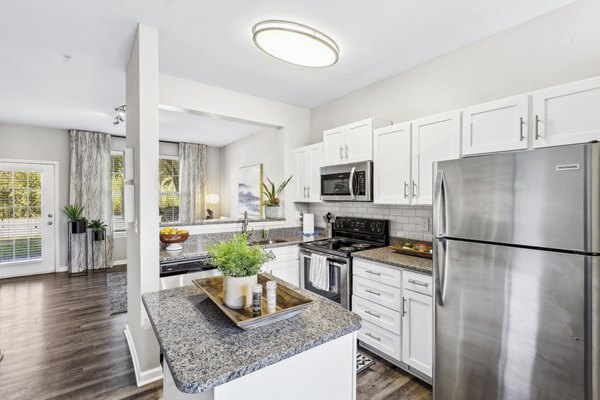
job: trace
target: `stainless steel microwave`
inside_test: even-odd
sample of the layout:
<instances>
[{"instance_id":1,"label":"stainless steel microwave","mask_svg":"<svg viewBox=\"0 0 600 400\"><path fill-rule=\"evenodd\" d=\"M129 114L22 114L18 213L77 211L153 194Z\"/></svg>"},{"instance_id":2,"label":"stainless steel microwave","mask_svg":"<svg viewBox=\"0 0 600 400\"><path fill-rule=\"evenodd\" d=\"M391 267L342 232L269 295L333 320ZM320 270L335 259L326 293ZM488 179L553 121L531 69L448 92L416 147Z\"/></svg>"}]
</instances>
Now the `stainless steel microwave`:
<instances>
[{"instance_id":1,"label":"stainless steel microwave","mask_svg":"<svg viewBox=\"0 0 600 400\"><path fill-rule=\"evenodd\" d=\"M358 163L321 167L320 171L321 179L321 200L326 201L357 201L368 202L372 201L372 175L373 163L370 161Z\"/></svg>"}]
</instances>

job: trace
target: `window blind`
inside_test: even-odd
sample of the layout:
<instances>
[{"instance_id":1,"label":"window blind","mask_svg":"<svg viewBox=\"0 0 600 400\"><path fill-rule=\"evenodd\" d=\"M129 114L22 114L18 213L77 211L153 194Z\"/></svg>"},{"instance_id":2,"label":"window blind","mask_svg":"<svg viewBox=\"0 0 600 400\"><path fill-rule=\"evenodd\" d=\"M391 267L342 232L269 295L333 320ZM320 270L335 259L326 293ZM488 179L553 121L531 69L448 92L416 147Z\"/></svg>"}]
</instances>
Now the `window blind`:
<instances>
[{"instance_id":1,"label":"window blind","mask_svg":"<svg viewBox=\"0 0 600 400\"><path fill-rule=\"evenodd\" d=\"M159 211L162 222L179 222L179 159L176 157L171 157L161 156L159 159Z\"/></svg>"}]
</instances>

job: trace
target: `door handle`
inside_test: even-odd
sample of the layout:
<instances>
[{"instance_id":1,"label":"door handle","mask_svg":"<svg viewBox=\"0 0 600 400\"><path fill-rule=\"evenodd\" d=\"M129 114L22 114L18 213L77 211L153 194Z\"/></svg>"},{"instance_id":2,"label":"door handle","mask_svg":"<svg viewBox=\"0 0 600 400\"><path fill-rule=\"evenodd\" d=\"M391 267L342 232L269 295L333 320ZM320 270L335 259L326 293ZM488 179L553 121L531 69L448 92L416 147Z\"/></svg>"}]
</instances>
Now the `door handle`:
<instances>
[{"instance_id":1,"label":"door handle","mask_svg":"<svg viewBox=\"0 0 600 400\"><path fill-rule=\"evenodd\" d=\"M381 318L382 317L378 314L374 313L369 310L365 310L365 313L377 318Z\"/></svg>"},{"instance_id":2,"label":"door handle","mask_svg":"<svg viewBox=\"0 0 600 400\"><path fill-rule=\"evenodd\" d=\"M541 135L539 133L539 126L540 120L539 115L536 115L535 118L535 140L538 140Z\"/></svg>"},{"instance_id":3,"label":"door handle","mask_svg":"<svg viewBox=\"0 0 600 400\"><path fill-rule=\"evenodd\" d=\"M348 154L349 152L349 148L346 144L345 146L345 157L347 160L349 156Z\"/></svg>"},{"instance_id":4,"label":"door handle","mask_svg":"<svg viewBox=\"0 0 600 400\"><path fill-rule=\"evenodd\" d=\"M413 179L412 181L413 191L412 196L413 198L417 198L417 185L415 181Z\"/></svg>"},{"instance_id":5,"label":"door handle","mask_svg":"<svg viewBox=\"0 0 600 400\"><path fill-rule=\"evenodd\" d=\"M443 170L438 170L436 177L434 195L434 217L435 217L433 229L433 237L441 237L446 234L447 224L447 198L445 176Z\"/></svg>"},{"instance_id":6,"label":"door handle","mask_svg":"<svg viewBox=\"0 0 600 400\"><path fill-rule=\"evenodd\" d=\"M344 159L343 154L343 146L340 146L340 160L343 160Z\"/></svg>"},{"instance_id":7,"label":"door handle","mask_svg":"<svg viewBox=\"0 0 600 400\"><path fill-rule=\"evenodd\" d=\"M370 333L371 332L367 332L364 334L370 337L375 340L380 341L381 341L381 338L379 337L377 337Z\"/></svg>"},{"instance_id":8,"label":"door handle","mask_svg":"<svg viewBox=\"0 0 600 400\"><path fill-rule=\"evenodd\" d=\"M408 186L409 186L407 182L405 180L404 182L404 198L407 199L408 197Z\"/></svg>"},{"instance_id":9,"label":"door handle","mask_svg":"<svg viewBox=\"0 0 600 400\"><path fill-rule=\"evenodd\" d=\"M444 306L445 302L445 298L447 275L446 267L447 269L445 240L434 240L433 247L433 273L435 288L435 295L439 306ZM443 258L443 267L442 269L441 262Z\"/></svg>"},{"instance_id":10,"label":"door handle","mask_svg":"<svg viewBox=\"0 0 600 400\"><path fill-rule=\"evenodd\" d=\"M353 167L351 170L349 178L349 184L350 194L352 198L352 199L356 199L356 197L354 191L354 180L356 171L356 167Z\"/></svg>"},{"instance_id":11,"label":"door handle","mask_svg":"<svg viewBox=\"0 0 600 400\"><path fill-rule=\"evenodd\" d=\"M406 308L406 299L404 296L402 299L402 315L403 317L406 316L407 313Z\"/></svg>"},{"instance_id":12,"label":"door handle","mask_svg":"<svg viewBox=\"0 0 600 400\"><path fill-rule=\"evenodd\" d=\"M308 187L304 186L304 193L303 197L306 198L307 196L307 188Z\"/></svg>"},{"instance_id":13,"label":"door handle","mask_svg":"<svg viewBox=\"0 0 600 400\"><path fill-rule=\"evenodd\" d=\"M419 281L412 279L408 279L408 283L409 283L421 286L428 288L429 287L429 283Z\"/></svg>"},{"instance_id":14,"label":"door handle","mask_svg":"<svg viewBox=\"0 0 600 400\"><path fill-rule=\"evenodd\" d=\"M308 186L307 189L307 198L310 198L310 186Z\"/></svg>"},{"instance_id":15,"label":"door handle","mask_svg":"<svg viewBox=\"0 0 600 400\"><path fill-rule=\"evenodd\" d=\"M523 127L525 123L523 117L520 117L520 141L526 140L525 139L525 137L523 133Z\"/></svg>"},{"instance_id":16,"label":"door handle","mask_svg":"<svg viewBox=\"0 0 600 400\"><path fill-rule=\"evenodd\" d=\"M366 292L377 296L381 296L381 293L380 292L376 292L369 289L365 289Z\"/></svg>"}]
</instances>

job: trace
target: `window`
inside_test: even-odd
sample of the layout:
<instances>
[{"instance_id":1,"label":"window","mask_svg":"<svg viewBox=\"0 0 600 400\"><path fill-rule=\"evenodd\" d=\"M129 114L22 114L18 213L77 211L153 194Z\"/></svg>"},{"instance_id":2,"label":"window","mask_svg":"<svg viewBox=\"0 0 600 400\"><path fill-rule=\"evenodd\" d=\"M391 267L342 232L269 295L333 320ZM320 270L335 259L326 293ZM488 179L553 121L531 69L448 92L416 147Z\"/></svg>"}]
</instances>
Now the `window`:
<instances>
[{"instance_id":1,"label":"window","mask_svg":"<svg viewBox=\"0 0 600 400\"><path fill-rule=\"evenodd\" d=\"M163 222L175 222L179 221L179 159L175 157L160 156L159 161L159 212Z\"/></svg>"},{"instance_id":2,"label":"window","mask_svg":"<svg viewBox=\"0 0 600 400\"><path fill-rule=\"evenodd\" d=\"M126 232L126 225L123 214L123 196L124 174L124 152L118 151L113 151L111 154L111 181L112 195L113 217L113 226L115 232Z\"/></svg>"}]
</instances>

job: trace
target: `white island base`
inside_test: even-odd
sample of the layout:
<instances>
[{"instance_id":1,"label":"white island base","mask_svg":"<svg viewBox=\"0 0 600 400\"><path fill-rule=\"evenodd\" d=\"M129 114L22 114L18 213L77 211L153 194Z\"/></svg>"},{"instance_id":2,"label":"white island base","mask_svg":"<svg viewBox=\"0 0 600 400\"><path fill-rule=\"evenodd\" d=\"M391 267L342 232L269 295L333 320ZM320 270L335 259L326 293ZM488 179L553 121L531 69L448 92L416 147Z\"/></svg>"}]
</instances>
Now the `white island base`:
<instances>
[{"instance_id":1,"label":"white island base","mask_svg":"<svg viewBox=\"0 0 600 400\"><path fill-rule=\"evenodd\" d=\"M176 386L167 363L164 363L164 376L163 395L164 400L319 400L356 400L356 332L353 332L266 367L254 372L223 384L205 392L190 394L181 392ZM267 340L264 345L269 345Z\"/></svg>"}]
</instances>

